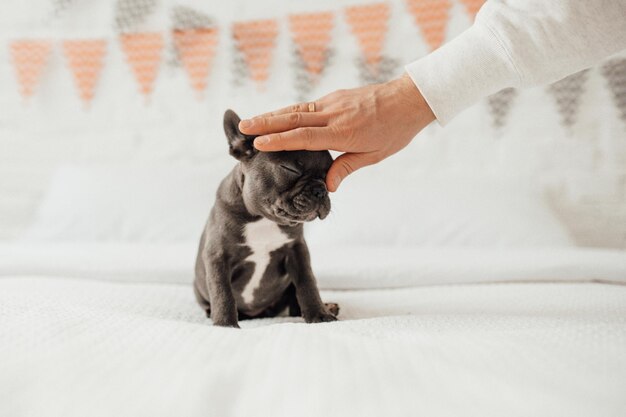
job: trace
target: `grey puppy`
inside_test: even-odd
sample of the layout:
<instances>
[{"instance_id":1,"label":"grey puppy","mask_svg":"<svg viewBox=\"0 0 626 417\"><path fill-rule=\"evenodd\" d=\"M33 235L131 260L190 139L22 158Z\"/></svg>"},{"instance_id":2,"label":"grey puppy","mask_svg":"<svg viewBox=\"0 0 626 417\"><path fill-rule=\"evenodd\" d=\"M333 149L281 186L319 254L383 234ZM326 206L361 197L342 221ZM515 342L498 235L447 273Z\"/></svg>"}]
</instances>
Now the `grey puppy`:
<instances>
[{"instance_id":1,"label":"grey puppy","mask_svg":"<svg viewBox=\"0 0 626 417\"><path fill-rule=\"evenodd\" d=\"M320 297L315 278L310 265L310 256L303 234L303 223L317 218L324 219L330 211L330 202L324 179L333 159L327 151L258 152L253 145L254 136L243 135L238 128L240 119L231 109L224 114L224 127L231 153L239 162L220 184L216 200L201 238L196 263L194 289L197 300L216 326L239 327L238 319L276 316L287 309L290 316L303 316L307 323L334 321L339 309L336 304L324 304Z\"/></svg>"}]
</instances>

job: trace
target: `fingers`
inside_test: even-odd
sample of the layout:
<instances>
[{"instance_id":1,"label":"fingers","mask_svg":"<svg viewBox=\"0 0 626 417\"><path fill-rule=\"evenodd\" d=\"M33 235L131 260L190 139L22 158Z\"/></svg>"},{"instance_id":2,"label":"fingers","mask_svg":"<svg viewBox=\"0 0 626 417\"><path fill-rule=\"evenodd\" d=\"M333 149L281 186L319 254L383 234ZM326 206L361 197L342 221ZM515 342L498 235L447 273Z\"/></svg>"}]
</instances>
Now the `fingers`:
<instances>
[{"instance_id":1,"label":"fingers","mask_svg":"<svg viewBox=\"0 0 626 417\"><path fill-rule=\"evenodd\" d=\"M310 113L296 112L286 114L264 117L258 117L248 120L244 120L239 123L239 128L244 134L253 135L263 135L273 133L283 132L301 127L322 127L326 125L327 120L327 116L320 113Z\"/></svg>"},{"instance_id":2,"label":"fingers","mask_svg":"<svg viewBox=\"0 0 626 417\"><path fill-rule=\"evenodd\" d=\"M321 150L333 149L332 144L334 138L333 132L330 128L316 127L302 127L284 132L271 134L257 137L254 141L254 147L261 151L281 151L304 150L316 151Z\"/></svg>"},{"instance_id":3,"label":"fingers","mask_svg":"<svg viewBox=\"0 0 626 417\"><path fill-rule=\"evenodd\" d=\"M326 184L329 191L336 192L340 184L346 177L361 168L375 163L377 160L367 153L344 153L335 159L326 176Z\"/></svg>"},{"instance_id":4,"label":"fingers","mask_svg":"<svg viewBox=\"0 0 626 417\"><path fill-rule=\"evenodd\" d=\"M281 115L290 113L305 112L309 112L310 103L300 103L298 104L292 105L285 107L281 109L259 115L254 118L262 118ZM315 111L320 111L319 104L315 103L314 105Z\"/></svg>"}]
</instances>

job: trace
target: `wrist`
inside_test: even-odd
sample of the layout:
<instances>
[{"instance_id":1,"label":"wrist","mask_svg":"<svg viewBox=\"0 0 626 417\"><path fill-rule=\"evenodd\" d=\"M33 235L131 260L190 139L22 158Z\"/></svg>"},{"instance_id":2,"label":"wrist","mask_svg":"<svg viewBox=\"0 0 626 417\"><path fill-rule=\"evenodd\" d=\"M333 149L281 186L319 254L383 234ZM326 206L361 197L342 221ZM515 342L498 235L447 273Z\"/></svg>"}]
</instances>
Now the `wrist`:
<instances>
[{"instance_id":1,"label":"wrist","mask_svg":"<svg viewBox=\"0 0 626 417\"><path fill-rule=\"evenodd\" d=\"M420 130L427 125L436 119L434 113L409 75L405 72L402 76L389 82L394 90L394 94L397 98L398 102L402 109L412 116L417 123Z\"/></svg>"}]
</instances>

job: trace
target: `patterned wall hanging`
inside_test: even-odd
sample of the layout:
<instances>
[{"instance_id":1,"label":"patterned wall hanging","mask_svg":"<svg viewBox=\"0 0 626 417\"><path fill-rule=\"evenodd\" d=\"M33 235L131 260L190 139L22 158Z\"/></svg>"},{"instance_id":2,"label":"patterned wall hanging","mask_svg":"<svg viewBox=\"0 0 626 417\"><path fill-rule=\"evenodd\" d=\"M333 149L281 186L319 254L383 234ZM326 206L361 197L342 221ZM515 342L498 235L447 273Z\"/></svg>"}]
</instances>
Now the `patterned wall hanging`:
<instances>
[{"instance_id":1,"label":"patterned wall hanging","mask_svg":"<svg viewBox=\"0 0 626 417\"><path fill-rule=\"evenodd\" d=\"M163 35L160 33L131 33L120 35L121 47L132 70L141 92L146 98L151 94L160 64L162 51L164 44Z\"/></svg>"},{"instance_id":2,"label":"patterned wall hanging","mask_svg":"<svg viewBox=\"0 0 626 417\"><path fill-rule=\"evenodd\" d=\"M156 10L157 0L118 0L116 4L114 21L115 23L115 28L120 32L128 32L137 31L142 23L144 23L151 14Z\"/></svg>"},{"instance_id":3,"label":"patterned wall hanging","mask_svg":"<svg viewBox=\"0 0 626 417\"><path fill-rule=\"evenodd\" d=\"M518 94L517 90L513 88L506 88L488 97L487 102L492 119L493 128L500 129L505 125L507 117L511 109L513 101Z\"/></svg>"},{"instance_id":4,"label":"patterned wall hanging","mask_svg":"<svg viewBox=\"0 0 626 417\"><path fill-rule=\"evenodd\" d=\"M357 65L360 70L362 83L367 83L382 82L389 78L397 66L396 61L385 57L383 52L386 36L388 29L388 23L390 15L390 9L388 3L379 3L369 5L348 7L345 11L346 19L350 27L351 31L356 38L362 53L362 58L357 60Z\"/></svg>"},{"instance_id":5,"label":"patterned wall hanging","mask_svg":"<svg viewBox=\"0 0 626 417\"><path fill-rule=\"evenodd\" d=\"M12 58L20 90L21 95L26 99L32 96L38 84L52 49L52 43L47 40L16 40L11 43L10 48Z\"/></svg>"},{"instance_id":6,"label":"patterned wall hanging","mask_svg":"<svg viewBox=\"0 0 626 417\"><path fill-rule=\"evenodd\" d=\"M606 79L612 94L614 103L618 110L622 121L626 122L626 58L617 58L609 61L602 66L602 74Z\"/></svg>"},{"instance_id":7,"label":"patterned wall hanging","mask_svg":"<svg viewBox=\"0 0 626 417\"><path fill-rule=\"evenodd\" d=\"M465 6L467 13L471 16L472 20L474 20L476 15L483 4L484 4L485 0L460 0L461 2Z\"/></svg>"},{"instance_id":8,"label":"patterned wall hanging","mask_svg":"<svg viewBox=\"0 0 626 417\"><path fill-rule=\"evenodd\" d=\"M175 30L173 34L174 42L181 61L188 75L193 89L201 96L207 85L207 80L216 50L218 38L218 32L217 28L199 28L197 29L191 29Z\"/></svg>"},{"instance_id":9,"label":"patterned wall hanging","mask_svg":"<svg viewBox=\"0 0 626 417\"><path fill-rule=\"evenodd\" d=\"M557 109L561 117L561 121L562 125L569 128L575 123L580 103L580 98L584 90L584 84L588 77L588 70L584 70L571 75L548 86L548 92L555 98Z\"/></svg>"},{"instance_id":10,"label":"patterned wall hanging","mask_svg":"<svg viewBox=\"0 0 626 417\"><path fill-rule=\"evenodd\" d=\"M67 40L63 41L63 51L70 69L73 75L75 84L78 90L79 95L85 105L89 104L94 96L95 87L99 78L104 62L104 57L106 52L107 44L105 40Z\"/></svg>"},{"instance_id":11,"label":"patterned wall hanging","mask_svg":"<svg viewBox=\"0 0 626 417\"><path fill-rule=\"evenodd\" d=\"M409 11L413 16L423 35L431 50L437 49L443 42L445 38L445 33L449 16L449 12L451 5L450 0L407 0L407 6Z\"/></svg>"},{"instance_id":12,"label":"patterned wall hanging","mask_svg":"<svg viewBox=\"0 0 626 417\"><path fill-rule=\"evenodd\" d=\"M310 13L293 15L289 16L289 25L295 47L296 65L297 78L296 87L302 98L306 94L316 85L324 69L327 65L329 61L331 53L330 49L331 33L334 26L334 15L330 12L323 13Z\"/></svg>"},{"instance_id":13,"label":"patterned wall hanging","mask_svg":"<svg viewBox=\"0 0 626 417\"><path fill-rule=\"evenodd\" d=\"M276 20L272 19L233 23L232 32L237 50L241 55L251 78L261 87L269 77L269 70L272 58L272 55L278 33L278 24Z\"/></svg>"}]
</instances>

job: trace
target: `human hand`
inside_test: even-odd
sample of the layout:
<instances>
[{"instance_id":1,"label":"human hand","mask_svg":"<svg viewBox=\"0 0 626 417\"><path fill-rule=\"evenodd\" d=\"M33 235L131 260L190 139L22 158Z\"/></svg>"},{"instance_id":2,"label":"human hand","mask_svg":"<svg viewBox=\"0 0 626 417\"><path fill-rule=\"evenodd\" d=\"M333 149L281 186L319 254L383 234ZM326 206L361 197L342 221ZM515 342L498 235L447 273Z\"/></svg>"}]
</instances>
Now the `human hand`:
<instances>
[{"instance_id":1,"label":"human hand","mask_svg":"<svg viewBox=\"0 0 626 417\"><path fill-rule=\"evenodd\" d=\"M254 142L254 146L261 151L304 150L333 150L343 152L333 163L327 174L326 183L328 191L335 192L343 179L362 167L377 163L406 147L417 133L436 118L434 114L408 75L404 74L402 77L382 84L376 84L348 90L338 90L312 103L303 103L241 121L239 127L242 132L249 135L259 135Z\"/></svg>"}]
</instances>

